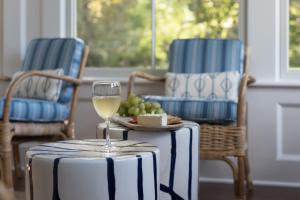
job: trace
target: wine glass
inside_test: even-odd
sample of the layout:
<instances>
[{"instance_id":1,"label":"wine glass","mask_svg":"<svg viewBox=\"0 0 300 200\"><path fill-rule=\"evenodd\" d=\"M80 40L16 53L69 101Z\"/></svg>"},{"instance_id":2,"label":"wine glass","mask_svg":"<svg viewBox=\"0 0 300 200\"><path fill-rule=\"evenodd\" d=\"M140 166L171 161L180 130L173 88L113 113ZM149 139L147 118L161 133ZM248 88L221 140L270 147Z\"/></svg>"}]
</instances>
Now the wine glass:
<instances>
[{"instance_id":1,"label":"wine glass","mask_svg":"<svg viewBox=\"0 0 300 200\"><path fill-rule=\"evenodd\" d=\"M106 142L104 148L105 151L109 152L113 150L113 147L111 143L109 132L110 120L113 115L118 111L121 101L121 87L119 82L117 81L94 81L92 90L93 95L92 99L94 107L97 113L101 118L105 120L106 126Z\"/></svg>"}]
</instances>

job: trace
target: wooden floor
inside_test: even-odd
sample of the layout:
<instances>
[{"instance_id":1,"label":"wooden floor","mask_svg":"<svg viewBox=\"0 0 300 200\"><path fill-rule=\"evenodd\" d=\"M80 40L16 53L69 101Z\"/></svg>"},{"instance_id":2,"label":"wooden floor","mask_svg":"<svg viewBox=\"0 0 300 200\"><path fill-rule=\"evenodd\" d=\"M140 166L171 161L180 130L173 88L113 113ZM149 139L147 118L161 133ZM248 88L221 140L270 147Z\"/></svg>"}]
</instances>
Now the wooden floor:
<instances>
[{"instance_id":1,"label":"wooden floor","mask_svg":"<svg viewBox=\"0 0 300 200\"><path fill-rule=\"evenodd\" d=\"M251 192L247 194L246 200L300 200L300 188L275 187L263 186L254 186L254 190ZM205 183L201 183L199 187L199 199L204 200L233 200L237 199L233 197L233 186L230 184L225 184Z\"/></svg>"},{"instance_id":2,"label":"wooden floor","mask_svg":"<svg viewBox=\"0 0 300 200\"><path fill-rule=\"evenodd\" d=\"M275 187L259 186L255 186L253 191L247 195L246 200L300 200L300 188L293 188ZM236 200L233 195L233 186L230 184L225 184L205 183L201 183L199 186L199 198L197 199L204 200ZM24 187L24 179L20 179L16 181L15 180L16 196L17 200L25 200Z\"/></svg>"}]
</instances>

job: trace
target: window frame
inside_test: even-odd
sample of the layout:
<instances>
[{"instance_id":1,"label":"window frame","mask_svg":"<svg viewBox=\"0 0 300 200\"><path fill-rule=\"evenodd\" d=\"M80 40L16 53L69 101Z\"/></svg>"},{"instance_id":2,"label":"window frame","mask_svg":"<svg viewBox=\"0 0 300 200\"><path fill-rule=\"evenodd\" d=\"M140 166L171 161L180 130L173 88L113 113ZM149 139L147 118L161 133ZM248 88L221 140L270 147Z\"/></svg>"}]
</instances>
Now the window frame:
<instances>
[{"instance_id":1,"label":"window frame","mask_svg":"<svg viewBox=\"0 0 300 200\"><path fill-rule=\"evenodd\" d=\"M152 57L151 55L152 66L148 69L136 67L119 67L121 68L113 67L86 67L85 72L83 79L87 81L99 80L99 77L104 80L112 80L127 81L130 74L135 71L141 71L148 72L154 74L163 76L168 70L156 69L155 66L155 57L156 35L154 34L156 30L156 16L155 18L156 13L155 9L152 9L151 16L152 18L151 26L152 34L151 46L152 50ZM68 0L66 8L66 22L67 32L70 37L77 37L77 1ZM246 45L247 37L247 1L243 0L238 0L239 5L239 11L238 38L241 39ZM152 7L155 8L157 0L152 0Z\"/></svg>"},{"instance_id":2,"label":"window frame","mask_svg":"<svg viewBox=\"0 0 300 200\"><path fill-rule=\"evenodd\" d=\"M280 70L279 79L284 81L285 80L299 80L300 73L300 69L292 68L290 67L289 48L289 19L290 15L289 10L290 0L280 0L279 11L279 15L280 19L278 20L280 24L279 25L280 30L279 33L280 33L279 40L280 40L279 45L280 53L279 51L280 57L279 55L280 62L279 60L280 66Z\"/></svg>"}]
</instances>

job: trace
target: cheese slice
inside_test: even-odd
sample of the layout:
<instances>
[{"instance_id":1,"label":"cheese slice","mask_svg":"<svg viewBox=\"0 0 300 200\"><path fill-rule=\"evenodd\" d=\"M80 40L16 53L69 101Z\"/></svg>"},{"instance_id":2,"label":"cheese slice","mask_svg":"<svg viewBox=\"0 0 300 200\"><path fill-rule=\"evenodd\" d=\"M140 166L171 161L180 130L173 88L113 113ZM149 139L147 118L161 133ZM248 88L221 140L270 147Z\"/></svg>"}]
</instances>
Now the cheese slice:
<instances>
[{"instance_id":1,"label":"cheese slice","mask_svg":"<svg viewBox=\"0 0 300 200\"><path fill-rule=\"evenodd\" d=\"M167 116L164 112L164 114L146 114L137 116L137 124L145 126L167 126Z\"/></svg>"}]
</instances>

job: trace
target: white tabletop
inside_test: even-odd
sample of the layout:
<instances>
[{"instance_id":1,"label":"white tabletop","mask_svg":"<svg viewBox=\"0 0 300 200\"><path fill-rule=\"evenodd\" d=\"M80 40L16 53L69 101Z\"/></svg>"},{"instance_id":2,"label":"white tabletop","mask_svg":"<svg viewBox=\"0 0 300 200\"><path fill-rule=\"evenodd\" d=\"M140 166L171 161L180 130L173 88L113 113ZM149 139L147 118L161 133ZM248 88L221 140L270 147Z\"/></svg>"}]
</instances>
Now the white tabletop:
<instances>
[{"instance_id":1,"label":"white tabletop","mask_svg":"<svg viewBox=\"0 0 300 200\"><path fill-rule=\"evenodd\" d=\"M116 140L112 139L112 145L117 148L113 148L110 154L103 150L105 144L105 140L101 139L91 139L87 140L75 140L61 141L53 143L48 143L35 146L31 148L27 153L27 158L36 158L40 157L47 158L61 157L80 158L93 158L104 159L108 157L113 157L114 159L127 157L135 157L138 155L146 155L153 152L158 152L158 149L153 145L145 142L126 140Z\"/></svg>"}]
</instances>

